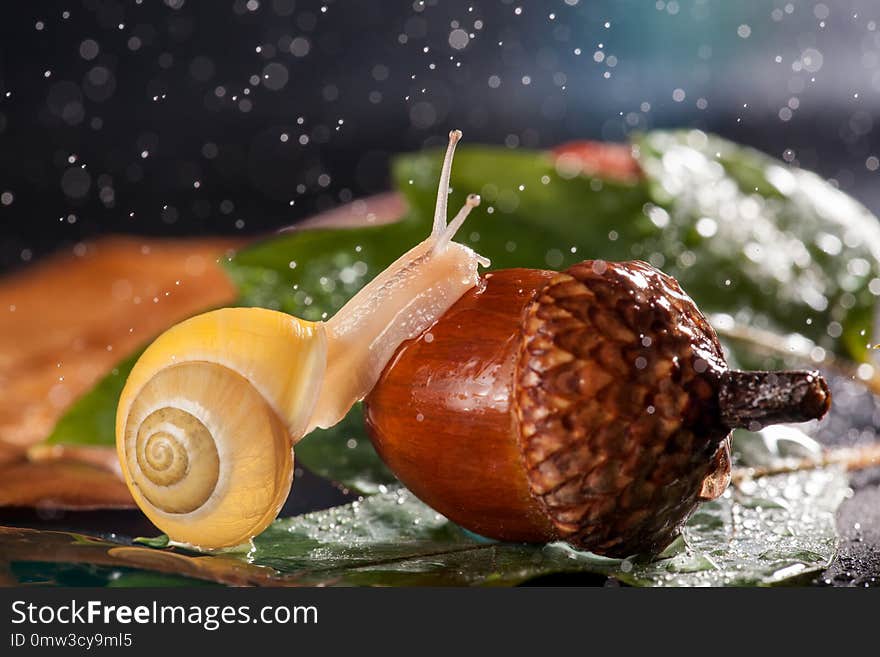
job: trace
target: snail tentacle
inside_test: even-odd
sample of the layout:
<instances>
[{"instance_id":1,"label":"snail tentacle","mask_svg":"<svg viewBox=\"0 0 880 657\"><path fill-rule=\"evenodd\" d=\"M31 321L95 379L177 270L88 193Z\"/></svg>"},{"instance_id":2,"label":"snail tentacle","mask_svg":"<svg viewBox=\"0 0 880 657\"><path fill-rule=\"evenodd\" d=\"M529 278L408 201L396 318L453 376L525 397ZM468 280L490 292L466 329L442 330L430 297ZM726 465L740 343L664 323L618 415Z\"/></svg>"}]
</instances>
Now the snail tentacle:
<instances>
[{"instance_id":1,"label":"snail tentacle","mask_svg":"<svg viewBox=\"0 0 880 657\"><path fill-rule=\"evenodd\" d=\"M452 130L449 134L449 140L442 167L435 207L431 237L437 238L442 234L446 227L447 223L447 210L451 169L455 148L462 136L461 130Z\"/></svg>"}]
</instances>

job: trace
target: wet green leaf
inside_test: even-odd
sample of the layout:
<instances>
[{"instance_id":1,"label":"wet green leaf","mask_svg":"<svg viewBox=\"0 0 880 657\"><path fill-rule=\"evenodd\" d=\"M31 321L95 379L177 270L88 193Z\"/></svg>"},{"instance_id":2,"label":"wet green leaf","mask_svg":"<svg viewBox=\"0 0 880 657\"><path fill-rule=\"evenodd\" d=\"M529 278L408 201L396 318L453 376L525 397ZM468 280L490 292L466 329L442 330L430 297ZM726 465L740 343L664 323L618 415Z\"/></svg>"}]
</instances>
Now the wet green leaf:
<instances>
[{"instance_id":1,"label":"wet green leaf","mask_svg":"<svg viewBox=\"0 0 880 657\"><path fill-rule=\"evenodd\" d=\"M559 174L549 153L541 151L517 150L480 146L461 146L457 151L450 184L449 207L453 213L463 204L469 193L480 193L483 203L472 214L456 239L491 259L493 268L520 267L562 269L588 258L629 259L631 246L652 232L652 225L641 209L649 199L647 186L640 182L629 184L582 176L564 177ZM413 213L422 217L427 224L432 216L443 155L435 150L399 156L394 162L393 173L397 187L405 195Z\"/></svg>"},{"instance_id":2,"label":"wet green leaf","mask_svg":"<svg viewBox=\"0 0 880 657\"><path fill-rule=\"evenodd\" d=\"M304 584L388 586L486 586L517 585L547 575L586 573L610 576L635 586L711 586L776 585L814 576L832 561L838 543L833 514L847 491L847 480L842 470L828 469L766 477L729 492L722 499L702 505L687 525L682 537L656 558L611 559L573 549L566 544L530 545L487 541L460 529L401 488L344 506L277 521L254 541L253 549L239 557L251 564L267 566ZM776 501L766 506L754 501Z\"/></svg>"},{"instance_id":3,"label":"wet green leaf","mask_svg":"<svg viewBox=\"0 0 880 657\"><path fill-rule=\"evenodd\" d=\"M563 572L611 573L616 562L587 554L572 556L569 550L556 545L536 546L484 541L464 531L419 501L408 491L401 489L367 498L363 501L324 511L278 521L254 541L254 548L247 558L253 562L295 575L299 582L317 584L388 586L428 585L433 586L515 585L535 577Z\"/></svg>"},{"instance_id":4,"label":"wet green leaf","mask_svg":"<svg viewBox=\"0 0 880 657\"><path fill-rule=\"evenodd\" d=\"M838 539L833 515L848 491L845 472L833 467L743 480L718 500L701 505L684 529L682 536L657 557L607 558L574 549L562 542L543 546L495 542L473 535L447 520L400 487L348 505L277 521L255 539L251 551L225 555L275 570L305 584L364 585L502 586L514 585L550 575L590 574L614 577L634 586L765 586L807 581L825 569L835 556ZM754 467L780 465L788 459L815 455L819 444L791 427L772 427L756 433L740 432L733 447L740 460ZM160 536L155 545L163 548L168 542Z\"/></svg>"},{"instance_id":5,"label":"wet green leaf","mask_svg":"<svg viewBox=\"0 0 880 657\"><path fill-rule=\"evenodd\" d=\"M332 315L361 288L403 253L426 237L429 232L416 217L408 216L395 223L361 228L292 230L247 247L222 264L239 290L239 305L264 307L283 311L311 321L318 321Z\"/></svg>"},{"instance_id":6,"label":"wet green leaf","mask_svg":"<svg viewBox=\"0 0 880 657\"><path fill-rule=\"evenodd\" d=\"M771 476L745 482L729 490L722 499L702 505L686 526L683 534L687 549L665 562L659 562L637 572L655 584L678 586L737 586L770 585L806 580L824 570L834 558L839 542L833 515L848 491L847 477L840 469L829 469ZM693 567L701 562L705 567Z\"/></svg>"},{"instance_id":7,"label":"wet green leaf","mask_svg":"<svg viewBox=\"0 0 880 657\"><path fill-rule=\"evenodd\" d=\"M354 492L369 495L377 493L383 487L397 482L396 478L380 459L367 435L361 405L357 404L339 424L328 430L317 429L300 442L295 449L297 463L305 465L314 473L337 482Z\"/></svg>"},{"instance_id":8,"label":"wet green leaf","mask_svg":"<svg viewBox=\"0 0 880 657\"><path fill-rule=\"evenodd\" d=\"M485 210L494 210L491 219L481 217L468 228L479 233L480 241L470 241L467 229L462 239L493 259L493 266L561 267L586 258L647 260L676 278L704 312L728 313L752 325L785 333L798 332L837 354L863 361L872 333L877 298L868 285L880 276L880 223L866 208L816 175L793 167L762 153L698 131L654 131L635 140L646 179L634 185L578 177L569 180L558 175L548 155L544 152L460 146L451 179L451 206L458 206L470 191L483 194ZM424 152L400 157L394 165L395 180L415 211L425 215L431 211L440 163L439 153Z\"/></svg>"},{"instance_id":9,"label":"wet green leaf","mask_svg":"<svg viewBox=\"0 0 880 657\"><path fill-rule=\"evenodd\" d=\"M698 131L651 132L639 139L640 161L649 178L652 202L665 210L656 216L663 227L641 244L645 254L678 280L704 312L721 312L736 316L746 323L784 333L798 332L826 349L858 361L865 360L877 312L877 295L871 291L871 281L880 276L880 222L866 208L815 174L791 167L762 153Z\"/></svg>"}]
</instances>

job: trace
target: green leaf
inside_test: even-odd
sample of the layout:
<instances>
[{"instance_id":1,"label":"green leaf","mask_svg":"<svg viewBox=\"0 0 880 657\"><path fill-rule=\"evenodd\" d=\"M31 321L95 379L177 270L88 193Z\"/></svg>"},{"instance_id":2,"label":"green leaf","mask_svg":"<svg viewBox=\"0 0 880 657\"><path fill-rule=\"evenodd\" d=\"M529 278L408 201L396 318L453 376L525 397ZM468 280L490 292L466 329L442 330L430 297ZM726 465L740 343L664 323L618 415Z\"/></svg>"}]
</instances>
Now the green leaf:
<instances>
[{"instance_id":1,"label":"green leaf","mask_svg":"<svg viewBox=\"0 0 880 657\"><path fill-rule=\"evenodd\" d=\"M224 556L267 567L302 584L401 586L511 586L549 575L593 574L613 577L634 586L765 586L806 581L826 568L833 559L839 542L833 515L848 491L847 477L841 469L833 467L744 480L717 500L702 505L687 524L681 537L656 557L607 558L574 549L563 543L536 545L501 543L473 535L435 512L402 487L348 505L277 521L253 541L252 550ZM736 457L750 466L777 466L792 458L816 457L821 446L795 428L784 426L737 434L735 444ZM168 545L160 536L157 546Z\"/></svg>"},{"instance_id":2,"label":"green leaf","mask_svg":"<svg viewBox=\"0 0 880 657\"><path fill-rule=\"evenodd\" d=\"M289 231L245 248L222 263L239 291L238 305L263 307L283 311L311 321L318 321L332 315L360 289L404 252L427 236L429 229L424 229L414 217L407 217L398 222L381 226L345 229L310 229Z\"/></svg>"},{"instance_id":3,"label":"green leaf","mask_svg":"<svg viewBox=\"0 0 880 657\"><path fill-rule=\"evenodd\" d=\"M641 209L649 199L647 186L642 183L627 184L583 176L563 177L557 171L549 153L541 151L518 150L481 146L461 146L457 151L451 178L450 208L452 212L462 205L469 193L479 193L483 200L456 238L492 260L492 268L521 267L562 269L588 258L615 260L631 258L630 247L652 231L652 225ZM429 221L433 211L442 157L437 150L399 156L393 163L394 180L415 214Z\"/></svg>"},{"instance_id":4,"label":"green leaf","mask_svg":"<svg viewBox=\"0 0 880 657\"><path fill-rule=\"evenodd\" d=\"M762 478L701 507L688 524L681 539L656 558L611 559L573 549L566 544L534 545L492 542L472 536L416 499L411 493L402 488L332 509L279 520L254 540L254 548L241 558L251 564L267 566L304 584L399 586L483 586L516 585L545 575L587 573L611 576L636 586L679 586L776 585L815 575L832 561L838 543L833 514L848 490L844 472L831 468ZM754 504L755 499L776 502L768 505Z\"/></svg>"},{"instance_id":5,"label":"green leaf","mask_svg":"<svg viewBox=\"0 0 880 657\"><path fill-rule=\"evenodd\" d=\"M561 268L585 258L648 260L676 278L703 311L735 315L756 326L805 335L827 349L859 361L864 360L876 315L877 299L868 283L880 276L880 223L865 207L814 174L794 168L768 155L698 131L655 131L635 140L646 180L636 184L622 184L581 177L566 179L557 174L548 154L543 152L462 146L458 151L451 179L450 206L457 207L469 192L481 193L492 219L480 217L465 229L462 238L491 259L496 267L516 266ZM430 215L441 158L437 151L402 156L395 161L394 178L415 212ZM479 232L479 241L470 239L469 232Z\"/></svg>"},{"instance_id":6,"label":"green leaf","mask_svg":"<svg viewBox=\"0 0 880 657\"><path fill-rule=\"evenodd\" d=\"M861 361L865 359L877 311L877 295L872 292L870 282L880 276L880 222L866 208L813 173L792 167L759 152L698 131L650 132L638 140L641 163L649 178L652 201L666 211L657 215L664 229L642 243L643 252L670 274L675 276L704 312L721 312L737 316L751 325L804 335L830 351Z\"/></svg>"},{"instance_id":7,"label":"green leaf","mask_svg":"<svg viewBox=\"0 0 880 657\"><path fill-rule=\"evenodd\" d=\"M295 447L295 456L298 463L303 464L316 474L332 480L357 493L372 495L397 482L396 478L380 459L367 436L361 404L357 404L340 423L330 429L316 429Z\"/></svg>"},{"instance_id":8,"label":"green leaf","mask_svg":"<svg viewBox=\"0 0 880 657\"><path fill-rule=\"evenodd\" d=\"M167 535L163 534L155 537L137 537L133 539L134 543L149 547L161 549L169 546L172 543Z\"/></svg>"},{"instance_id":9,"label":"green leaf","mask_svg":"<svg viewBox=\"0 0 880 657\"><path fill-rule=\"evenodd\" d=\"M834 514L848 492L848 479L842 469L830 468L821 470L772 476L744 482L719 500L702 505L683 531L688 551L670 560L663 585L702 585L719 586L774 585L816 576L830 564L836 553L838 542ZM688 573L685 567L695 559L708 561L711 567Z\"/></svg>"},{"instance_id":10,"label":"green leaf","mask_svg":"<svg viewBox=\"0 0 880 657\"><path fill-rule=\"evenodd\" d=\"M464 585L514 585L539 575L579 570L566 553L552 546L534 546L489 542L473 537L419 501L408 491L399 489L341 507L278 521L254 541L254 549L248 556L254 563L269 566L281 572L295 574L299 582L316 584L404 586L413 585L453 586ZM605 561L588 555L582 558L602 569Z\"/></svg>"}]
</instances>

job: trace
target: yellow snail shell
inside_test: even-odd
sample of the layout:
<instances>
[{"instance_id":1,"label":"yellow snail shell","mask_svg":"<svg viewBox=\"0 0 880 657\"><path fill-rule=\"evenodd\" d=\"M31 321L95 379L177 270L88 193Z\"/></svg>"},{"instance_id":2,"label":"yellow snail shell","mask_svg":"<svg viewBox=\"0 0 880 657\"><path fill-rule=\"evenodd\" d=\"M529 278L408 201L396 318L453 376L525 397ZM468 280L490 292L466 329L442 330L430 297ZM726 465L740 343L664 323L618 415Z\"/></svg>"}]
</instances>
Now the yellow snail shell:
<instances>
[{"instance_id":1,"label":"yellow snail shell","mask_svg":"<svg viewBox=\"0 0 880 657\"><path fill-rule=\"evenodd\" d=\"M326 338L323 326L273 311L255 308L229 308L202 314L175 326L150 345L133 370L122 393L117 414L117 444L123 475L138 505L157 526L178 541L212 547L235 546L260 532L274 519L287 497L293 477L292 436L301 436L314 408L326 361Z\"/></svg>"}]
</instances>

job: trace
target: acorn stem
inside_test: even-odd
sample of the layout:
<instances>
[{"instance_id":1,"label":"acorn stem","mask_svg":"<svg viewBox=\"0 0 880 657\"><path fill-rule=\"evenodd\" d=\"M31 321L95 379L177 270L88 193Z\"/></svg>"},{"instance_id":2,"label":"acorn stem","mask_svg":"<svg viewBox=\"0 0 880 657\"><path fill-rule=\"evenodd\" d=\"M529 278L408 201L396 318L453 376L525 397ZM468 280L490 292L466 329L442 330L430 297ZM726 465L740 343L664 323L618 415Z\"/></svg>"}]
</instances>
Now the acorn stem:
<instances>
[{"instance_id":1,"label":"acorn stem","mask_svg":"<svg viewBox=\"0 0 880 657\"><path fill-rule=\"evenodd\" d=\"M790 422L802 422L821 418L830 407L831 394L826 381L817 371L798 370L770 372L729 370L723 374L718 398L722 422L730 428L744 428L754 431L771 424Z\"/></svg>"},{"instance_id":2,"label":"acorn stem","mask_svg":"<svg viewBox=\"0 0 880 657\"><path fill-rule=\"evenodd\" d=\"M824 370L837 373L861 383L876 395L880 395L880 370L872 367L867 375L863 375L859 367L862 363L856 363L823 350L821 358L817 360L814 356L815 343L801 336L795 341L789 336L783 336L764 329L760 329L738 323L727 318L721 320L712 314L709 319L719 336L742 343L757 352L783 359L798 359L802 361L820 364Z\"/></svg>"}]
</instances>

